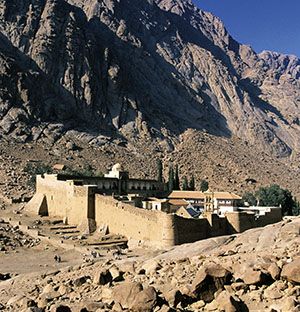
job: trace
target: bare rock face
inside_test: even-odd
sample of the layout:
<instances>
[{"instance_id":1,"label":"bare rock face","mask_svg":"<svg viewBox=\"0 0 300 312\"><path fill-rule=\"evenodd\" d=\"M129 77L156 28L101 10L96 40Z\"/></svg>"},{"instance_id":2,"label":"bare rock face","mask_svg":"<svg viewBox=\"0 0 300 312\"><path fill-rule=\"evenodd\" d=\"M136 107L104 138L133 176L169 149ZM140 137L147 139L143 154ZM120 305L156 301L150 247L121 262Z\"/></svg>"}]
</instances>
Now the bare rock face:
<instances>
[{"instance_id":1,"label":"bare rock face","mask_svg":"<svg viewBox=\"0 0 300 312\"><path fill-rule=\"evenodd\" d=\"M1 31L0 42L0 75L1 79L0 100L0 135L21 142L44 139L51 144L71 129L84 130L96 135L91 140L101 133L110 136L122 136L126 139L177 137L188 128L226 137L236 136L278 156L286 156L299 150L300 117L298 112L300 67L298 58L270 52L256 53L249 47L241 45L230 36L219 19L195 7L191 1L171 0L140 1L94 0L2 0L0 4Z\"/></svg>"}]
</instances>

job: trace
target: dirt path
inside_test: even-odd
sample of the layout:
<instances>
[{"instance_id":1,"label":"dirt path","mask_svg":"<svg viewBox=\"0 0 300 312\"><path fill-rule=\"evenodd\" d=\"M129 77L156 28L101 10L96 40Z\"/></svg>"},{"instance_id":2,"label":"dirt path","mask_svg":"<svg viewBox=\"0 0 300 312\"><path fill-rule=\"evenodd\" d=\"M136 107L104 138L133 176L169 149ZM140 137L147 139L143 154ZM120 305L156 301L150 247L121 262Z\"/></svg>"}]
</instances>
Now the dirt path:
<instances>
[{"instance_id":1,"label":"dirt path","mask_svg":"<svg viewBox=\"0 0 300 312\"><path fill-rule=\"evenodd\" d=\"M67 251L63 249L59 249L49 246L41 244L41 245L31 248L19 248L6 254L0 252L0 273L10 273L19 274L30 273L34 272L37 273L74 265L82 263L82 255L78 252L74 250ZM53 260L55 255L61 255L62 263L57 263Z\"/></svg>"}]
</instances>

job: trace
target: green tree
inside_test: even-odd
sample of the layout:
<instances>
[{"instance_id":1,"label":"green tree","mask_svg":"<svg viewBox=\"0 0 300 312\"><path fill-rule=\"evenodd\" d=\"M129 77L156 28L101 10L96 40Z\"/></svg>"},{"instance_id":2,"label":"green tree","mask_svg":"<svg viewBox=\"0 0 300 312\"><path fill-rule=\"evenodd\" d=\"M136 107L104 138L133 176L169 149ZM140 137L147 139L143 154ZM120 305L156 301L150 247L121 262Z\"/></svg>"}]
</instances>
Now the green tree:
<instances>
[{"instance_id":1,"label":"green tree","mask_svg":"<svg viewBox=\"0 0 300 312\"><path fill-rule=\"evenodd\" d=\"M36 175L40 175L48 173L49 174L53 172L53 169L48 164L44 164L40 162L35 163L29 162L28 162L24 168L24 170L29 176L29 178L27 182L28 186L34 189L35 189L36 185Z\"/></svg>"},{"instance_id":2,"label":"green tree","mask_svg":"<svg viewBox=\"0 0 300 312\"><path fill-rule=\"evenodd\" d=\"M175 166L174 181L174 190L180 190L180 185L179 172L178 165Z\"/></svg>"},{"instance_id":3,"label":"green tree","mask_svg":"<svg viewBox=\"0 0 300 312\"><path fill-rule=\"evenodd\" d=\"M188 180L187 180L186 176L183 177L182 190L188 190L189 188L188 184Z\"/></svg>"},{"instance_id":4,"label":"green tree","mask_svg":"<svg viewBox=\"0 0 300 312\"><path fill-rule=\"evenodd\" d=\"M159 182L163 182L163 165L161 159L158 159L157 162L157 179Z\"/></svg>"},{"instance_id":5,"label":"green tree","mask_svg":"<svg viewBox=\"0 0 300 312\"><path fill-rule=\"evenodd\" d=\"M200 191L203 192L207 191L209 189L209 185L208 181L204 180L201 180L200 185Z\"/></svg>"},{"instance_id":6,"label":"green tree","mask_svg":"<svg viewBox=\"0 0 300 312\"><path fill-rule=\"evenodd\" d=\"M194 191L195 189L195 180L193 174L190 180L189 186L189 190Z\"/></svg>"},{"instance_id":7,"label":"green tree","mask_svg":"<svg viewBox=\"0 0 300 312\"><path fill-rule=\"evenodd\" d=\"M293 209L296 205L296 204L290 191L286 189L282 189L279 185L273 184L273 185L266 187L262 187L257 191L256 196L259 202L259 205L264 206L281 206L282 208L282 213L285 215L292 215L293 213Z\"/></svg>"},{"instance_id":8,"label":"green tree","mask_svg":"<svg viewBox=\"0 0 300 312\"><path fill-rule=\"evenodd\" d=\"M257 200L254 194L250 192L246 192L243 196L242 199L242 203L248 202L247 203L251 206L256 206L257 204Z\"/></svg>"},{"instance_id":9,"label":"green tree","mask_svg":"<svg viewBox=\"0 0 300 312\"><path fill-rule=\"evenodd\" d=\"M171 164L169 168L168 181L168 187L169 191L173 191L174 189L174 172L173 167Z\"/></svg>"},{"instance_id":10,"label":"green tree","mask_svg":"<svg viewBox=\"0 0 300 312\"><path fill-rule=\"evenodd\" d=\"M296 200L298 199L294 198L294 202L295 204L293 208L293 215L295 216L299 216L300 214L300 202Z\"/></svg>"}]
</instances>

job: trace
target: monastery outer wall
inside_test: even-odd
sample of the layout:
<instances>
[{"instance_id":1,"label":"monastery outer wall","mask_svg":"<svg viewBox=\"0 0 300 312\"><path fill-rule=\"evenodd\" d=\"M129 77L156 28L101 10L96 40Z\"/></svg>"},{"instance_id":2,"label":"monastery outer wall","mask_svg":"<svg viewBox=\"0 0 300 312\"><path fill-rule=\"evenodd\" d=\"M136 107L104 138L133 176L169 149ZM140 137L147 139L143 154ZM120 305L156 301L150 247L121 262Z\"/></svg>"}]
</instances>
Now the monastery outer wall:
<instances>
[{"instance_id":1,"label":"monastery outer wall","mask_svg":"<svg viewBox=\"0 0 300 312\"><path fill-rule=\"evenodd\" d=\"M91 196L91 188L86 186L75 186L72 181L63 181L57 180L55 176L47 176L47 178L43 178L42 176L37 176L37 184L36 194L42 194L46 197L46 201L48 213L49 216L54 217L63 218L67 217L69 224L80 224L88 218L89 208L89 204L91 204L91 200L89 200Z\"/></svg>"},{"instance_id":2,"label":"monastery outer wall","mask_svg":"<svg viewBox=\"0 0 300 312\"><path fill-rule=\"evenodd\" d=\"M95 218L97 226L104 224L108 225L109 232L123 235L130 239L143 242L143 243L157 247L161 247L172 246L176 244L176 238L175 217L172 215L157 211L147 210L134 207L116 200L108 196L104 196L96 193L95 198Z\"/></svg>"},{"instance_id":3,"label":"monastery outer wall","mask_svg":"<svg viewBox=\"0 0 300 312\"><path fill-rule=\"evenodd\" d=\"M179 216L175 215L174 225L175 225L176 240L176 244L192 243L193 242L209 237L210 233L209 224L207 220L208 219L196 219L186 218Z\"/></svg>"},{"instance_id":4,"label":"monastery outer wall","mask_svg":"<svg viewBox=\"0 0 300 312\"><path fill-rule=\"evenodd\" d=\"M270 208L270 211L265 213L265 215L260 215L258 218L254 213L240 212L231 212L224 214L227 220L227 224L228 234L240 233L252 228L261 227L282 221L282 214L281 209L277 208Z\"/></svg>"},{"instance_id":5,"label":"monastery outer wall","mask_svg":"<svg viewBox=\"0 0 300 312\"><path fill-rule=\"evenodd\" d=\"M199 219L184 218L174 214L167 214L163 212L137 208L113 199L112 197L95 194L95 219L98 227L103 224L107 225L110 232L123 235L130 239L136 240L155 247L164 247L193 242L210 237L214 236L227 234L226 219L215 215L211 215L211 225L207 218Z\"/></svg>"}]
</instances>

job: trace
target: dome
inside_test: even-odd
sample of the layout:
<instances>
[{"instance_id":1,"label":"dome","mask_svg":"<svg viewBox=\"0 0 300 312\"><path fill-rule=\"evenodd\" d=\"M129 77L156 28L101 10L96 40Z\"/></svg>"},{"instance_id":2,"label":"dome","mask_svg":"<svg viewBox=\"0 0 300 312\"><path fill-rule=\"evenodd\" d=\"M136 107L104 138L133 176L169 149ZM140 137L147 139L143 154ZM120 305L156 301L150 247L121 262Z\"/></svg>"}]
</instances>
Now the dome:
<instances>
[{"instance_id":1,"label":"dome","mask_svg":"<svg viewBox=\"0 0 300 312\"><path fill-rule=\"evenodd\" d=\"M116 164L112 167L112 171L123 171L123 168L121 164L118 163Z\"/></svg>"}]
</instances>

